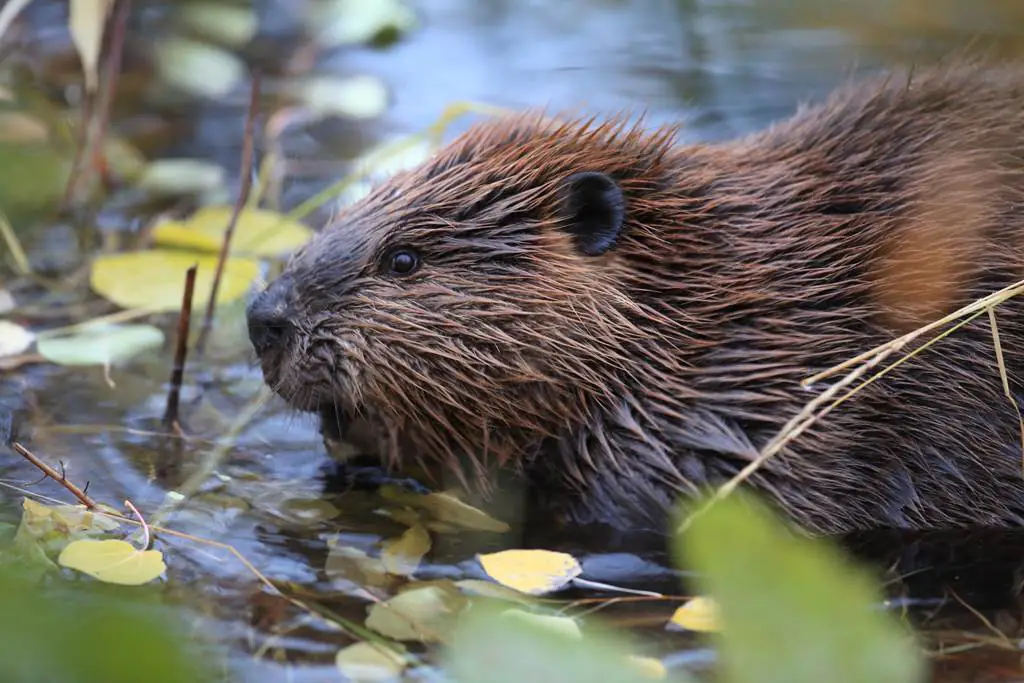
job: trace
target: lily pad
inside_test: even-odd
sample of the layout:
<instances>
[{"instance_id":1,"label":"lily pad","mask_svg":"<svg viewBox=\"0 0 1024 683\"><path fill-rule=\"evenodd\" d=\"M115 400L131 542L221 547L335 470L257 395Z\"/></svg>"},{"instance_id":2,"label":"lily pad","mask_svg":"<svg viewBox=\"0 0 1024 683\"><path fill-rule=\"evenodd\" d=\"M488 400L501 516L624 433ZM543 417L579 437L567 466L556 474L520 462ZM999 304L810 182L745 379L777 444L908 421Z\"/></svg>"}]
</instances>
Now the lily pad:
<instances>
[{"instance_id":1,"label":"lily pad","mask_svg":"<svg viewBox=\"0 0 1024 683\"><path fill-rule=\"evenodd\" d=\"M100 256L94 261L90 279L91 286L98 294L124 308L143 308L159 312L180 310L186 270L193 265L198 265L193 303L195 307L204 306L209 299L218 256L166 249L155 249L128 253ZM226 261L217 300L219 306L243 298L261 272L258 261L232 256Z\"/></svg>"},{"instance_id":2,"label":"lily pad","mask_svg":"<svg viewBox=\"0 0 1024 683\"><path fill-rule=\"evenodd\" d=\"M313 232L305 225L272 211L256 209L245 209L239 215L231 241L231 252L260 256L275 257L293 251L304 244L313 236ZM233 212L233 206L208 206L200 209L187 219L180 221L165 221L157 225L151 233L157 245L190 248L219 254L225 231Z\"/></svg>"},{"instance_id":3,"label":"lily pad","mask_svg":"<svg viewBox=\"0 0 1024 683\"><path fill-rule=\"evenodd\" d=\"M406 660L402 655L384 646L368 642L359 642L344 648L338 652L335 659L336 665L343 676L350 680L369 683L376 681L387 681L392 680L399 676L406 666Z\"/></svg>"},{"instance_id":4,"label":"lily pad","mask_svg":"<svg viewBox=\"0 0 1024 683\"><path fill-rule=\"evenodd\" d=\"M162 554L156 550L140 551L126 541L83 539L68 544L61 553L57 562L62 566L85 573L103 582L124 585L142 585L159 577L166 569Z\"/></svg>"},{"instance_id":5,"label":"lily pad","mask_svg":"<svg viewBox=\"0 0 1024 683\"><path fill-rule=\"evenodd\" d=\"M582 573L582 569L578 561L570 555L558 552L536 549L538 550L508 550L495 553L478 555L478 559L485 572L498 583L530 595L540 595L559 590L569 584L574 578Z\"/></svg>"},{"instance_id":6,"label":"lily pad","mask_svg":"<svg viewBox=\"0 0 1024 683\"><path fill-rule=\"evenodd\" d=\"M54 364L67 366L108 365L126 361L146 350L161 346L166 338L160 329L150 325L138 324L126 324L124 325L98 325L82 328L78 333L67 336L40 339L37 344L39 354Z\"/></svg>"}]
</instances>

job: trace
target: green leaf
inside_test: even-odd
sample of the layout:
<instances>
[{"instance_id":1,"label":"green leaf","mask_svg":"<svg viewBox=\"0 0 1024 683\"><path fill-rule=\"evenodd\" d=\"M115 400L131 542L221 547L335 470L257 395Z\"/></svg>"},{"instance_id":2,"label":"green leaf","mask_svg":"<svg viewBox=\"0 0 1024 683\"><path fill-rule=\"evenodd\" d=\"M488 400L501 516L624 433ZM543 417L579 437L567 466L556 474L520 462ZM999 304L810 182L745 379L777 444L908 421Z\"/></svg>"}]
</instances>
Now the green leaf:
<instances>
[{"instance_id":1,"label":"green leaf","mask_svg":"<svg viewBox=\"0 0 1024 683\"><path fill-rule=\"evenodd\" d=\"M245 66L237 56L225 50L203 43L182 38L168 38L157 43L155 50L156 63L161 76L166 82L176 87L202 97L216 99L226 97L242 80L245 73Z\"/></svg>"},{"instance_id":2,"label":"green leaf","mask_svg":"<svg viewBox=\"0 0 1024 683\"><path fill-rule=\"evenodd\" d=\"M486 604L474 604L473 609L463 613L445 657L448 669L460 683L522 683L526 681L557 681L561 683L636 683L648 677L625 641L599 629L590 629L582 639L574 630L550 627L550 623L534 619L515 618ZM681 682L688 679L678 675L670 679Z\"/></svg>"},{"instance_id":3,"label":"green leaf","mask_svg":"<svg viewBox=\"0 0 1024 683\"><path fill-rule=\"evenodd\" d=\"M58 563L62 566L88 574L103 582L124 585L140 585L155 580L167 569L160 551L152 550L139 551L127 541L84 539L75 541L66 546L58 558Z\"/></svg>"},{"instance_id":4,"label":"green leaf","mask_svg":"<svg viewBox=\"0 0 1024 683\"><path fill-rule=\"evenodd\" d=\"M161 159L150 163L142 169L136 182L139 188L157 194L178 195L201 194L223 187L225 180L224 168L215 163L189 159Z\"/></svg>"},{"instance_id":5,"label":"green leaf","mask_svg":"<svg viewBox=\"0 0 1024 683\"><path fill-rule=\"evenodd\" d=\"M416 16L403 0L376 0L372 3L361 0L315 0L306 4L305 13L305 23L309 30L314 33L320 43L331 47L369 42L385 31L403 33L409 31L416 23Z\"/></svg>"},{"instance_id":6,"label":"green leaf","mask_svg":"<svg viewBox=\"0 0 1024 683\"><path fill-rule=\"evenodd\" d=\"M154 604L136 589L128 596L123 596L124 589L90 582L50 582L43 586L15 576L5 569L0 572L0 649L4 683L58 682L63 683L134 683L142 679L149 683L204 683L222 680L210 667L201 640L187 637L184 624L159 604Z\"/></svg>"},{"instance_id":7,"label":"green leaf","mask_svg":"<svg viewBox=\"0 0 1024 683\"><path fill-rule=\"evenodd\" d=\"M423 556L430 550L432 543L430 535L423 526L416 524L404 532L400 538L386 541L382 544L381 559L387 572L394 575L407 576L413 574L417 568Z\"/></svg>"},{"instance_id":8,"label":"green leaf","mask_svg":"<svg viewBox=\"0 0 1024 683\"><path fill-rule=\"evenodd\" d=\"M222 4L208 2L196 3L185 4L179 15L182 21L192 29L212 39L234 47L242 46L250 42L258 30L258 17L252 7L235 7Z\"/></svg>"},{"instance_id":9,"label":"green leaf","mask_svg":"<svg viewBox=\"0 0 1024 683\"><path fill-rule=\"evenodd\" d=\"M423 587L414 587L404 591L384 602L376 603L371 607L366 623L367 627L387 637L401 641L443 642L452 629L456 615L465 607L467 600L454 586L447 590L437 583Z\"/></svg>"},{"instance_id":10,"label":"green leaf","mask_svg":"<svg viewBox=\"0 0 1024 683\"><path fill-rule=\"evenodd\" d=\"M701 573L696 582L702 594L709 594L720 607L722 634L713 637L720 643L724 678L731 683L820 683L823 679L836 683L914 683L924 680L925 672L920 654L909 631L880 609L881 596L871 576L848 561L824 539L813 540L790 532L763 507L744 494L734 493L705 511L676 542L675 551L688 567Z\"/></svg>"},{"instance_id":11,"label":"green leaf","mask_svg":"<svg viewBox=\"0 0 1024 683\"><path fill-rule=\"evenodd\" d=\"M353 681L365 682L393 680L399 676L406 666L406 662L403 656L384 646L366 642L359 642L342 649L337 653L335 661L338 668L342 675Z\"/></svg>"},{"instance_id":12,"label":"green leaf","mask_svg":"<svg viewBox=\"0 0 1024 683\"><path fill-rule=\"evenodd\" d=\"M370 119L380 116L388 107L389 97L387 88L379 78L367 75L361 75L345 78L313 78L292 86L294 95L303 101L310 111L319 116L338 115L356 119Z\"/></svg>"},{"instance_id":13,"label":"green leaf","mask_svg":"<svg viewBox=\"0 0 1024 683\"><path fill-rule=\"evenodd\" d=\"M66 336L41 338L37 343L38 353L51 362L66 366L115 364L126 361L146 350L161 346L164 342L164 333L160 329L150 325L136 324L132 325L96 325L80 328L77 333Z\"/></svg>"},{"instance_id":14,"label":"green leaf","mask_svg":"<svg viewBox=\"0 0 1024 683\"><path fill-rule=\"evenodd\" d=\"M307 242L314 233L304 225L272 211L256 209L245 209L239 215L232 238L231 253L273 257L293 251ZM208 206L200 209L184 221L165 221L157 225L151 233L157 245L196 249L218 254L234 208L227 206Z\"/></svg>"},{"instance_id":15,"label":"green leaf","mask_svg":"<svg viewBox=\"0 0 1024 683\"><path fill-rule=\"evenodd\" d=\"M143 308L155 311L180 311L186 271L193 265L198 265L193 302L194 307L206 306L217 264L217 256L165 249L155 249L128 253L99 256L93 263L90 281L92 289L105 298L124 308ZM260 273L259 262L249 259L233 257L226 261L217 301L220 306L244 297Z\"/></svg>"}]
</instances>

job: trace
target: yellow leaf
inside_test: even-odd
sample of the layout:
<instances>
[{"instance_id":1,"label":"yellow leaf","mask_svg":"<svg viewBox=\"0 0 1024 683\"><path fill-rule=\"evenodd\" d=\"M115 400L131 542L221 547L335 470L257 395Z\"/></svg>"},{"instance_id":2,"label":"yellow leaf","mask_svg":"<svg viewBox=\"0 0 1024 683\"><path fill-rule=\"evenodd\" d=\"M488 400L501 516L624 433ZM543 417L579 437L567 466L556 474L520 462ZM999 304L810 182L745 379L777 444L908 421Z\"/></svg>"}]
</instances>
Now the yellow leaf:
<instances>
[{"instance_id":1,"label":"yellow leaf","mask_svg":"<svg viewBox=\"0 0 1024 683\"><path fill-rule=\"evenodd\" d=\"M630 655L628 660L635 665L642 675L648 678L659 680L664 679L667 675L667 670L664 664L659 660L654 658Z\"/></svg>"},{"instance_id":2,"label":"yellow leaf","mask_svg":"<svg viewBox=\"0 0 1024 683\"><path fill-rule=\"evenodd\" d=\"M490 554L479 555L478 558L484 570L491 578L504 585L527 594L540 595L561 589L581 573L582 569L577 560L568 554L544 550L508 550Z\"/></svg>"},{"instance_id":3,"label":"yellow leaf","mask_svg":"<svg viewBox=\"0 0 1024 683\"><path fill-rule=\"evenodd\" d=\"M394 575L407 576L415 572L422 558L430 549L432 544L430 535L421 525L416 524L404 532L401 537L384 542L382 546L381 559L387 572Z\"/></svg>"},{"instance_id":4,"label":"yellow leaf","mask_svg":"<svg viewBox=\"0 0 1024 683\"><path fill-rule=\"evenodd\" d=\"M371 606L365 624L369 628L387 637L401 641L442 642L447 638L456 618L469 601L452 585L446 589L443 585L434 584L403 591L383 602L378 602Z\"/></svg>"},{"instance_id":5,"label":"yellow leaf","mask_svg":"<svg viewBox=\"0 0 1024 683\"><path fill-rule=\"evenodd\" d=\"M404 657L386 646L365 642L359 642L342 649L337 653L335 661L338 669L346 679L359 682L388 681L397 678L405 668L406 662Z\"/></svg>"},{"instance_id":6,"label":"yellow leaf","mask_svg":"<svg viewBox=\"0 0 1024 683\"><path fill-rule=\"evenodd\" d=\"M91 286L99 295L124 308L144 308L156 311L176 311L180 309L186 270L193 265L198 265L193 303L194 307L205 306L209 298L218 256L171 250L156 249L136 252L100 256L93 263L90 281ZM244 296L260 273L258 261L240 258L230 258L226 261L217 301L218 305L229 303Z\"/></svg>"},{"instance_id":7,"label":"yellow leaf","mask_svg":"<svg viewBox=\"0 0 1024 683\"><path fill-rule=\"evenodd\" d=\"M407 491L397 487L385 486L380 491L382 498L427 511L439 521L450 523L465 528L482 531L503 532L510 530L509 524L495 519L484 512L461 501L447 493L439 493L421 494Z\"/></svg>"},{"instance_id":8,"label":"yellow leaf","mask_svg":"<svg viewBox=\"0 0 1024 683\"><path fill-rule=\"evenodd\" d=\"M82 63L86 90L91 93L95 91L98 84L97 69L103 38L106 19L113 4L113 0L70 0L69 23L69 30Z\"/></svg>"},{"instance_id":9,"label":"yellow leaf","mask_svg":"<svg viewBox=\"0 0 1024 683\"><path fill-rule=\"evenodd\" d=\"M88 574L103 582L125 585L139 585L150 582L160 576L166 569L161 552L154 550L140 551L126 541L118 540L98 540L86 539L73 542L65 546L58 559L58 563L62 566Z\"/></svg>"},{"instance_id":10,"label":"yellow leaf","mask_svg":"<svg viewBox=\"0 0 1024 683\"><path fill-rule=\"evenodd\" d=\"M704 632L719 632L721 628L720 616L718 606L710 597L700 596L692 599L678 608L671 618L671 623L688 630Z\"/></svg>"},{"instance_id":11,"label":"yellow leaf","mask_svg":"<svg viewBox=\"0 0 1024 683\"><path fill-rule=\"evenodd\" d=\"M257 209L245 209L240 214L232 237L231 248L232 253L272 257L293 251L304 244L312 237L313 233L308 227L273 211ZM162 222L153 229L154 242L161 245L193 248L213 252L219 252L225 231L229 223L234 208L227 206L208 206L198 210L187 220Z\"/></svg>"}]
</instances>

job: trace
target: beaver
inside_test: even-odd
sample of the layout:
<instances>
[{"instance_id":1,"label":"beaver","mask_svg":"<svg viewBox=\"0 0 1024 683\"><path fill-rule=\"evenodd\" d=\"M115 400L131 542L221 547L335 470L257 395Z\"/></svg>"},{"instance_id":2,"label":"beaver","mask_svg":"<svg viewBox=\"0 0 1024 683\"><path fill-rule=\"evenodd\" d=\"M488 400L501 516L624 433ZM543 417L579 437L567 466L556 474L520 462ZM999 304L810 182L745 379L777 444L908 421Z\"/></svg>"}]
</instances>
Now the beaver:
<instances>
[{"instance_id":1,"label":"beaver","mask_svg":"<svg viewBox=\"0 0 1024 683\"><path fill-rule=\"evenodd\" d=\"M557 504L557 517L569 523L652 529L665 524L677 502L733 477L813 397L800 381L1024 277L1024 74L1011 64L958 64L891 71L846 82L818 103L802 104L791 117L733 141L680 144L680 124L645 130L643 117L553 118L532 110L478 122L420 166L392 177L343 212L293 257L247 310L250 335L267 383L296 410L322 413L345 429L361 423L365 446L393 466L416 460L449 468L476 482L495 466L513 470ZM983 315L873 382L763 464L745 483L812 534L871 528L1007 527L1024 522L1021 427L1015 405L1005 394L988 317ZM1004 366L1015 398L1024 368L1024 307L1012 298L996 310Z\"/></svg>"}]
</instances>

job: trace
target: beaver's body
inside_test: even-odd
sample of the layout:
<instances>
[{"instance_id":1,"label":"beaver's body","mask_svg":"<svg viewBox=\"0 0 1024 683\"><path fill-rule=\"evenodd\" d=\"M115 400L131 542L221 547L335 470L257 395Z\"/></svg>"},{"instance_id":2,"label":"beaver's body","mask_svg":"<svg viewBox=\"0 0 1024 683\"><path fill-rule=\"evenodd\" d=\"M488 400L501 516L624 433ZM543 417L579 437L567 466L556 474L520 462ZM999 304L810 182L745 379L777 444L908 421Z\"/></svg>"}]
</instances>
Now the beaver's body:
<instances>
[{"instance_id":1,"label":"beaver's body","mask_svg":"<svg viewBox=\"0 0 1024 683\"><path fill-rule=\"evenodd\" d=\"M250 309L250 328L269 383L300 410L336 410L372 425L383 457L517 465L579 521L597 520L624 527L660 519L680 496L734 476L813 396L799 381L1024 277L1024 69L963 67L860 83L760 134L725 145L674 147L672 130L649 134L611 124L548 123L539 117L489 121L470 131L422 167L394 178L348 211L304 249ZM982 316L841 405L748 479L809 529L827 532L874 526L1012 525L1024 521L1021 430L1014 407L1004 395L987 317ZM1024 379L1024 304L1012 299L998 309L999 334L1012 390Z\"/></svg>"}]
</instances>

